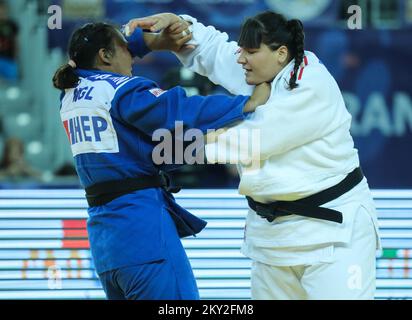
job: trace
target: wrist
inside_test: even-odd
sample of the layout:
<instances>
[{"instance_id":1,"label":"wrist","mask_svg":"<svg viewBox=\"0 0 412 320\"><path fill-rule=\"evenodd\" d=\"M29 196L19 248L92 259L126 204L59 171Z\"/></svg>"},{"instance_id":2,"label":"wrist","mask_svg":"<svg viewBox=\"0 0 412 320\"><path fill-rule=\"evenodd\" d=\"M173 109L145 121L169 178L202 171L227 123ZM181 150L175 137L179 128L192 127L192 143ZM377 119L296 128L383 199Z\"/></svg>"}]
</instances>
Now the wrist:
<instances>
[{"instance_id":1,"label":"wrist","mask_svg":"<svg viewBox=\"0 0 412 320\"><path fill-rule=\"evenodd\" d=\"M243 112L246 113L252 112L256 109L257 105L256 101L253 98L249 98L249 99L246 103L243 109Z\"/></svg>"},{"instance_id":2,"label":"wrist","mask_svg":"<svg viewBox=\"0 0 412 320\"><path fill-rule=\"evenodd\" d=\"M153 49L149 47L152 46L152 42L154 41L154 38L152 38L146 33L144 33L142 29L138 28L136 28L133 33L129 36L124 38L128 41L128 47L133 57L137 56L141 58L142 58Z\"/></svg>"}]
</instances>

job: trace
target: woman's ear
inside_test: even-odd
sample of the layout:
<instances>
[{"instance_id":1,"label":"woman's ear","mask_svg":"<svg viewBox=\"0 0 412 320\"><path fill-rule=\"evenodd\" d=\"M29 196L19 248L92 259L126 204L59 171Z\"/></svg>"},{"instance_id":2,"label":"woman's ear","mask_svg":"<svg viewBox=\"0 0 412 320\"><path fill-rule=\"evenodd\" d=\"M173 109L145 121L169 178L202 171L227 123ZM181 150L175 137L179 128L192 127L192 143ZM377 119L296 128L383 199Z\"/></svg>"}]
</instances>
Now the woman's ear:
<instances>
[{"instance_id":1,"label":"woman's ear","mask_svg":"<svg viewBox=\"0 0 412 320\"><path fill-rule=\"evenodd\" d=\"M289 53L287 47L283 45L277 50L278 54L278 60L280 64L284 64L288 62Z\"/></svg>"},{"instance_id":2,"label":"woman's ear","mask_svg":"<svg viewBox=\"0 0 412 320\"><path fill-rule=\"evenodd\" d=\"M111 65L111 59L112 55L111 54L107 49L101 48L98 53L99 59L101 60L104 65Z\"/></svg>"}]
</instances>

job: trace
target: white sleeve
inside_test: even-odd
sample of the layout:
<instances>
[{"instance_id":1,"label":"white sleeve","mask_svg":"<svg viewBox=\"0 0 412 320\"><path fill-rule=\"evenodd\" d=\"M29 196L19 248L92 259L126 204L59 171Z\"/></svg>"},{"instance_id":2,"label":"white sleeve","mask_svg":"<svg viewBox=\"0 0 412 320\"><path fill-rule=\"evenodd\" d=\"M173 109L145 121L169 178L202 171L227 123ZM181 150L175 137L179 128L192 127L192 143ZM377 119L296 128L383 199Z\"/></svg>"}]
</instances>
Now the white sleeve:
<instances>
[{"instance_id":1,"label":"white sleeve","mask_svg":"<svg viewBox=\"0 0 412 320\"><path fill-rule=\"evenodd\" d=\"M324 70L319 67L306 67L305 72L305 81L299 81L299 86L281 97L272 96L265 105L257 108L255 112L242 122L213 137L213 142L209 139L205 149L208 162L217 163L239 163L246 164L252 161L260 161L265 160L274 155L278 155L321 138L336 129L351 118L345 107L339 88L333 78Z\"/></svg>"},{"instance_id":2,"label":"white sleeve","mask_svg":"<svg viewBox=\"0 0 412 320\"><path fill-rule=\"evenodd\" d=\"M207 27L200 23L193 17L186 15L180 15L183 19L192 23L191 27L193 38L189 43L194 45L195 49L183 51L175 54L184 66L199 74L208 77L214 83L220 85L233 94L238 95L251 95L254 87L247 84L245 80L245 76L243 68L237 62L237 53L239 48L236 42L232 41L228 41L228 35L217 30L212 26Z\"/></svg>"}]
</instances>

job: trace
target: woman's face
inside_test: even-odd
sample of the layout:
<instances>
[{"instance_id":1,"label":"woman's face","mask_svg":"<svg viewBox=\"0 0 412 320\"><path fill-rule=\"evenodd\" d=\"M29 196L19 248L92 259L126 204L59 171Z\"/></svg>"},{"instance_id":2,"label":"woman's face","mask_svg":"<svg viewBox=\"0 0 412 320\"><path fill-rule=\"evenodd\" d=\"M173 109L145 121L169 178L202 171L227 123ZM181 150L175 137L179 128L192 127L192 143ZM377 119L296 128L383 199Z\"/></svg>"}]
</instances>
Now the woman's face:
<instances>
[{"instance_id":1,"label":"woman's face","mask_svg":"<svg viewBox=\"0 0 412 320\"><path fill-rule=\"evenodd\" d=\"M114 54L110 57L110 61L111 67L110 65L111 72L121 74L127 76L132 76L132 62L133 60L129 50L128 49L127 42L123 35L118 31L119 36L115 38L114 45Z\"/></svg>"},{"instance_id":2,"label":"woman's face","mask_svg":"<svg viewBox=\"0 0 412 320\"><path fill-rule=\"evenodd\" d=\"M271 82L284 67L288 62L288 52L286 46L281 46L279 49L275 50L270 49L266 44L261 43L260 48L251 49L249 48L241 48L240 54L237 61L242 66L245 71L246 82L250 85L257 85L264 82Z\"/></svg>"}]
</instances>

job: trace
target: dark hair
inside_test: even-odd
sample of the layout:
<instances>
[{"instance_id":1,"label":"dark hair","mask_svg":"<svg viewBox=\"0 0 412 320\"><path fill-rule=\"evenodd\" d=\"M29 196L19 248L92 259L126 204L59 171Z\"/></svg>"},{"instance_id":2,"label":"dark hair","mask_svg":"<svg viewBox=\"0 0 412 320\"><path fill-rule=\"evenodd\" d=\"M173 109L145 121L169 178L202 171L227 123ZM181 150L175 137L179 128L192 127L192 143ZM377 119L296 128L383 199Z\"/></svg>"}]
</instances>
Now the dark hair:
<instances>
[{"instance_id":1,"label":"dark hair","mask_svg":"<svg viewBox=\"0 0 412 320\"><path fill-rule=\"evenodd\" d=\"M289 83L289 88L293 89L297 87L296 80L299 67L303 61L304 53L304 34L303 25L301 21L297 19L287 20L283 15L270 11L266 11L246 20L242 26L238 43L239 47L252 48L259 48L262 42L275 51L283 45L287 47L291 55L291 59L295 58L294 71Z\"/></svg>"},{"instance_id":2,"label":"dark hair","mask_svg":"<svg viewBox=\"0 0 412 320\"><path fill-rule=\"evenodd\" d=\"M69 58L76 63L76 67L84 69L95 69L96 55L98 54L99 50L103 48L114 53L114 39L118 37L117 28L113 25L105 23L89 23L74 31L69 42L69 48L68 50ZM62 90L75 87L79 80L79 78L74 71L74 69L70 64L66 63L57 70L53 78L53 84L55 88Z\"/></svg>"}]
</instances>

